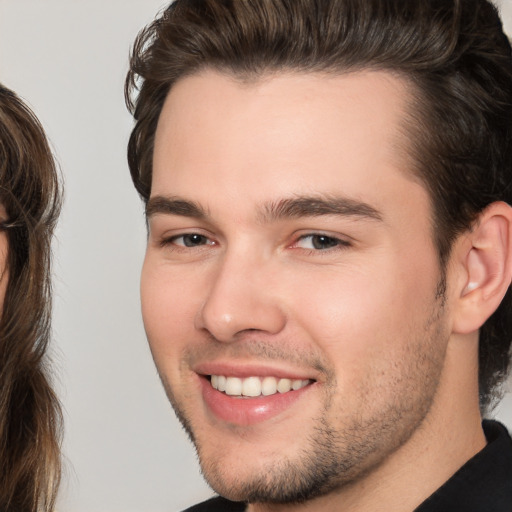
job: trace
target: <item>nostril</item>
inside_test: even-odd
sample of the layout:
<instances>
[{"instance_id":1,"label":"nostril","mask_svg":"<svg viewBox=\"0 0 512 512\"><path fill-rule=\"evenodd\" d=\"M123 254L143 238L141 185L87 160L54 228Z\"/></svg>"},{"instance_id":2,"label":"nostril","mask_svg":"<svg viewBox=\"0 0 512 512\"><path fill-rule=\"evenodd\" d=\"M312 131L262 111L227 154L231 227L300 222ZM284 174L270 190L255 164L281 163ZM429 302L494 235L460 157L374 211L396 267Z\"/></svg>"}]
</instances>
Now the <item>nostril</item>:
<instances>
[{"instance_id":1,"label":"nostril","mask_svg":"<svg viewBox=\"0 0 512 512\"><path fill-rule=\"evenodd\" d=\"M281 331L286 323L286 318L277 301L269 293L267 289L256 288L249 282L241 283L239 277L235 276L224 275L222 279L220 278L210 290L206 291L207 295L197 311L195 322L196 329L208 331L219 342L229 343L237 341L242 333L249 333L259 332L265 334L275 334Z\"/></svg>"}]
</instances>

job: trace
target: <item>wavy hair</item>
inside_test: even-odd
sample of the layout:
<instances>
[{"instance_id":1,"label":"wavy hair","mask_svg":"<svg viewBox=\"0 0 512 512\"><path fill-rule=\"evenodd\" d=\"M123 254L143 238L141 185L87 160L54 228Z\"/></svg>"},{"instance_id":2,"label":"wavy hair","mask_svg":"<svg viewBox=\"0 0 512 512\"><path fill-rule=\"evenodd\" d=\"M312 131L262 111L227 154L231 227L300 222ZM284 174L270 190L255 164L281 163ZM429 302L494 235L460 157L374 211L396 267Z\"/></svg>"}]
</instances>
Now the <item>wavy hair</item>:
<instances>
[{"instance_id":1,"label":"wavy hair","mask_svg":"<svg viewBox=\"0 0 512 512\"><path fill-rule=\"evenodd\" d=\"M6 211L7 217L0 226L7 239L7 257L2 269L1 279L8 279L0 320L0 511L5 512L50 512L54 508L61 470L60 451L62 416L60 405L50 383L50 375L46 353L50 337L51 291L50 273L51 253L50 243L61 205L59 181L55 163L42 127L36 117L15 93L0 85L0 202Z\"/></svg>"},{"instance_id":2,"label":"wavy hair","mask_svg":"<svg viewBox=\"0 0 512 512\"><path fill-rule=\"evenodd\" d=\"M386 70L405 78L411 86L413 101L404 126L415 165L411 171L421 179L429 192L433 206L432 231L443 270L456 236L470 228L480 212L492 202L502 200L512 204L512 51L496 8L488 0L175 0L156 20L141 31L135 42L125 86L126 102L136 121L128 146L128 161L133 182L142 199L147 202L151 188L153 146L159 115L168 92L178 80L208 67L244 79L257 78L267 72L286 70L341 73L366 69ZM480 329L479 360L480 399L483 410L499 398L499 385L509 372L512 335L512 296L510 288L501 305Z\"/></svg>"}]
</instances>

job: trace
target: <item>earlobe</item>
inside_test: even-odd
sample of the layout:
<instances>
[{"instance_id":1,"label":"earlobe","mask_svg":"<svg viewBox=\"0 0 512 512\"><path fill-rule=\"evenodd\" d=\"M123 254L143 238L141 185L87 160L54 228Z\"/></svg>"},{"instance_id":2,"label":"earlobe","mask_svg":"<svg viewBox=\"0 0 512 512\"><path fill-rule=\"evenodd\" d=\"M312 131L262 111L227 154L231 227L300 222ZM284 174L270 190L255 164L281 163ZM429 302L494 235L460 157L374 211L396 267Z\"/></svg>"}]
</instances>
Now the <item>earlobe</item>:
<instances>
[{"instance_id":1,"label":"earlobe","mask_svg":"<svg viewBox=\"0 0 512 512\"><path fill-rule=\"evenodd\" d=\"M453 331L459 333L470 333L479 329L498 307L511 283L512 273L512 208L504 202L494 202L483 211L475 222L473 229L466 236L465 242L457 249L463 253L458 256L463 268L464 281L453 314Z\"/></svg>"}]
</instances>

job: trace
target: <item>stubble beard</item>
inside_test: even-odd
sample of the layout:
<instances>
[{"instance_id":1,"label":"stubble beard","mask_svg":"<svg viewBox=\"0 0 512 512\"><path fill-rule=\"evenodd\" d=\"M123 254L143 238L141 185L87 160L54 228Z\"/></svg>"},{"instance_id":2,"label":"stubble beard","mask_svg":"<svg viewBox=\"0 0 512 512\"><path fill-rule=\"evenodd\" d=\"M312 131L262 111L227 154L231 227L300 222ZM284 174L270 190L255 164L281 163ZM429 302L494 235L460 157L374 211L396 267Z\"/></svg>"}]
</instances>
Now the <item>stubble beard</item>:
<instances>
[{"instance_id":1,"label":"stubble beard","mask_svg":"<svg viewBox=\"0 0 512 512\"><path fill-rule=\"evenodd\" d=\"M165 378L161 377L168 396L178 418L196 448L203 475L211 487L221 495L233 500L251 503L286 504L301 503L334 492L339 492L374 470L390 455L406 443L423 422L433 404L443 367L445 352L437 348L444 345L438 341L448 335L443 328L444 295L436 295L435 308L424 327L409 344L392 385L395 391L386 393L393 398L384 407L370 414L364 414L372 408L372 394L363 400L362 413L359 417L348 417L342 427L332 425L329 419L342 403L339 399L334 374L326 385L326 393L320 414L312 422L315 426L300 451L292 457L283 457L257 469L251 477L243 480L225 470L225 461L206 456L202 441L198 439L183 406L178 402Z\"/></svg>"}]
</instances>

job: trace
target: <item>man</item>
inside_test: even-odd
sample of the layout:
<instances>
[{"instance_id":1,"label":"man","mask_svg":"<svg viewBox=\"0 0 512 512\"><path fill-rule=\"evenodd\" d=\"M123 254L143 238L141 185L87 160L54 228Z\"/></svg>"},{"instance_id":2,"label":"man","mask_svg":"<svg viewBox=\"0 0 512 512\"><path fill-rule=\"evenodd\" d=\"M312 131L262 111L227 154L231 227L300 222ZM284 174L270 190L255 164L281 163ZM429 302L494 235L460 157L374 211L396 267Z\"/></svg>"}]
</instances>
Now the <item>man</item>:
<instances>
[{"instance_id":1,"label":"man","mask_svg":"<svg viewBox=\"0 0 512 512\"><path fill-rule=\"evenodd\" d=\"M512 96L512 55L495 8L484 0L177 0L137 38L126 88L136 121L129 147L129 161L134 184L146 203L149 237L141 284L143 317L152 353L171 403L197 449L203 473L219 497L189 510L308 511L512 511L512 442L502 425L481 420L481 412L491 406L507 373L512 332L509 286L512 274Z\"/></svg>"}]
</instances>

